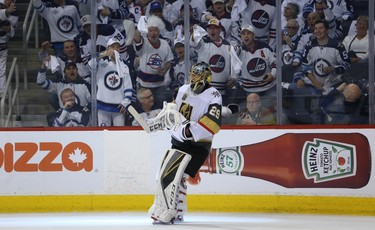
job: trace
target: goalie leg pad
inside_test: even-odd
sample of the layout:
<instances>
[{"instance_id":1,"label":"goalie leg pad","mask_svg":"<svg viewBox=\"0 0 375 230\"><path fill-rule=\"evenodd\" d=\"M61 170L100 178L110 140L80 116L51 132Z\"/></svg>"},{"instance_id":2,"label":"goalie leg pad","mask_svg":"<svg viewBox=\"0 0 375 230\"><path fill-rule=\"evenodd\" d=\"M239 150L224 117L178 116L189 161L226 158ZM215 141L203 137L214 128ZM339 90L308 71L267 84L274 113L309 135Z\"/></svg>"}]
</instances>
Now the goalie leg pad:
<instances>
[{"instance_id":1,"label":"goalie leg pad","mask_svg":"<svg viewBox=\"0 0 375 230\"><path fill-rule=\"evenodd\" d=\"M180 184L186 168L191 159L191 155L181 151L175 149L171 149L165 158L161 167L158 180L154 203L150 209L149 213L152 219L160 221L164 223L168 223L173 221L176 216L178 211L179 197L179 190Z\"/></svg>"}]
</instances>

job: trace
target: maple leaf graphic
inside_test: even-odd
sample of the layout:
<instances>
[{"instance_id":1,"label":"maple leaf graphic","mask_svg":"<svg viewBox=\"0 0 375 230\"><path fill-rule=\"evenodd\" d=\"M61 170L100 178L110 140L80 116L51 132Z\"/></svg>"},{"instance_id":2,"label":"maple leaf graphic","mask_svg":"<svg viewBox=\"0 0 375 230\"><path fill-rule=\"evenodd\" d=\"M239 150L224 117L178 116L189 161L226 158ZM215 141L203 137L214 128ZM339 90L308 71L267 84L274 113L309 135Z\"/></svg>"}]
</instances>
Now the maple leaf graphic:
<instances>
[{"instance_id":1,"label":"maple leaf graphic","mask_svg":"<svg viewBox=\"0 0 375 230\"><path fill-rule=\"evenodd\" d=\"M77 166L79 166L79 163L83 163L83 161L87 159L86 155L88 155L80 150L82 149L77 148L73 150L75 151L74 152L69 154L69 158L73 163L77 163Z\"/></svg>"}]
</instances>

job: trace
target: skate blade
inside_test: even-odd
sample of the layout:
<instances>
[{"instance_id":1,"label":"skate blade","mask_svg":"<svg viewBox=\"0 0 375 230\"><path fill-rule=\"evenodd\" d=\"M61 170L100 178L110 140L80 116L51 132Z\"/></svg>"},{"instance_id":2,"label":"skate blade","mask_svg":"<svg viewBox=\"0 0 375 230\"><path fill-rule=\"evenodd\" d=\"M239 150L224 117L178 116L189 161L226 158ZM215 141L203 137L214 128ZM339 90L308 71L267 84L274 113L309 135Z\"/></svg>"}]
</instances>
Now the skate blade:
<instances>
[{"instance_id":1,"label":"skate blade","mask_svg":"<svg viewBox=\"0 0 375 230\"><path fill-rule=\"evenodd\" d=\"M180 223L184 222L184 217L179 215L180 216L175 217L174 221L173 219L174 223Z\"/></svg>"},{"instance_id":2,"label":"skate blade","mask_svg":"<svg viewBox=\"0 0 375 230\"><path fill-rule=\"evenodd\" d=\"M156 218L152 216L151 217L152 221L153 220L152 224L155 225L171 225L175 223L174 220L173 218L172 220L168 222L164 222L159 220Z\"/></svg>"}]
</instances>

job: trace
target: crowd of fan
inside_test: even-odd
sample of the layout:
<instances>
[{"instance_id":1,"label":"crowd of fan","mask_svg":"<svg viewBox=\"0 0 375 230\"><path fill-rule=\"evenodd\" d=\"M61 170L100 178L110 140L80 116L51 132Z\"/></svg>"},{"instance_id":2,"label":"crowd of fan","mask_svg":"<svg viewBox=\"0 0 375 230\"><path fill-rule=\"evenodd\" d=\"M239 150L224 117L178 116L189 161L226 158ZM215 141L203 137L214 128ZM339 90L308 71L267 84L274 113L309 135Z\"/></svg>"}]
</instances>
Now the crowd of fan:
<instances>
[{"instance_id":1,"label":"crowd of fan","mask_svg":"<svg viewBox=\"0 0 375 230\"><path fill-rule=\"evenodd\" d=\"M44 20L46 31L39 55L41 62L37 83L49 92L49 101L54 109L47 117L49 126L113 126L138 125L127 112L126 107L132 103L145 119L156 116L164 101L171 101L177 88L189 81L189 76L184 73L194 63L203 61L209 64L212 72L212 84L223 95L223 105L238 104L242 111L223 120L227 124L251 125L276 124L275 113L280 112L284 115L282 123L299 124L355 124L368 122L368 72L368 55L375 53L368 50L368 17L356 13L351 0L283 0L281 6L282 47L277 46L277 33L276 2L271 0L190 0L190 35L184 36L184 0L97 0L96 22L91 21L89 0L33 0L34 8ZM91 105L91 73L96 70L96 101L98 113L98 124L90 124L87 118ZM282 71L282 83L283 111L278 111L276 103L277 71ZM0 9L0 19L16 14L16 7L13 0L5 0L4 15ZM91 31L96 23L96 45L92 48ZM282 51L282 66L277 66L276 51ZM189 44L190 57L185 57L185 44ZM75 100L70 99L74 92ZM0 62L0 77L2 67Z\"/></svg>"}]
</instances>

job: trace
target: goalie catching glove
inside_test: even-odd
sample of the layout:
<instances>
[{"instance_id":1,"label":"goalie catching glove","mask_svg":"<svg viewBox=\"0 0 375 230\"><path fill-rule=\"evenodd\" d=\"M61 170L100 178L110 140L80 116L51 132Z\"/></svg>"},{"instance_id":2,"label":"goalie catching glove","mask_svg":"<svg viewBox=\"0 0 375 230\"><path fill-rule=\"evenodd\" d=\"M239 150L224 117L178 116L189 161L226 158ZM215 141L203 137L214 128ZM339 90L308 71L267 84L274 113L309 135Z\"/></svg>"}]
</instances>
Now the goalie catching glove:
<instances>
[{"instance_id":1,"label":"goalie catching glove","mask_svg":"<svg viewBox=\"0 0 375 230\"><path fill-rule=\"evenodd\" d=\"M164 106L162 110L155 119L160 119L163 121L164 125L169 131L172 136L177 140L181 142L183 142L186 140L193 140L193 138L191 134L189 129L190 123L190 121L185 118L181 113L177 111L177 105L174 103L168 103L164 102Z\"/></svg>"}]
</instances>

